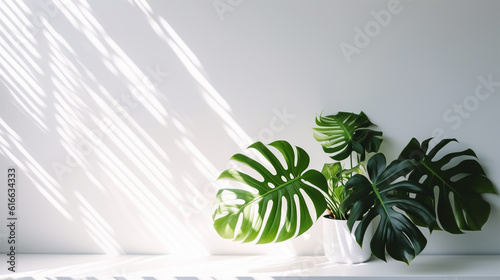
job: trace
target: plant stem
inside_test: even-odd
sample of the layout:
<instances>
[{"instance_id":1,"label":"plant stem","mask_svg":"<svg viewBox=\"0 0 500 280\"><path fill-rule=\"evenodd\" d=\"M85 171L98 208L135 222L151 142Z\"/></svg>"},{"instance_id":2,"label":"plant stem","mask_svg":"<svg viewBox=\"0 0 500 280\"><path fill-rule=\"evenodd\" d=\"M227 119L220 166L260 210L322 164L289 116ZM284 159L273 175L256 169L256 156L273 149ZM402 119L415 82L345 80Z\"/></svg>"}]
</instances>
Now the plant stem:
<instances>
[{"instance_id":1,"label":"plant stem","mask_svg":"<svg viewBox=\"0 0 500 280\"><path fill-rule=\"evenodd\" d=\"M352 157L352 153L349 157L350 161L350 169L354 168L353 167L353 163L352 159L353 161Z\"/></svg>"}]
</instances>

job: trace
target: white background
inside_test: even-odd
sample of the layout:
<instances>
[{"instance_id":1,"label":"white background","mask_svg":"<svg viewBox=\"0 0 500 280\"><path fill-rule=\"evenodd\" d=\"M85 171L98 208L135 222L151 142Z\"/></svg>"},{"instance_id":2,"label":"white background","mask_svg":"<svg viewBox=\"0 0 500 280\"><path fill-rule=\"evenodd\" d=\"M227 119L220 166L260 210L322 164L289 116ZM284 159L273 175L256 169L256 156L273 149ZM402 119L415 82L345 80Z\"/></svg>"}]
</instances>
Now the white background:
<instances>
[{"instance_id":1,"label":"white background","mask_svg":"<svg viewBox=\"0 0 500 280\"><path fill-rule=\"evenodd\" d=\"M321 220L305 235L292 241L270 245L242 245L221 239L212 228L211 209L217 186L214 179L227 167L229 156L241 151L253 141L286 140L309 151L312 168L319 169L328 159L311 135L315 116L321 112L331 114L341 111L365 112L384 134L383 152L394 159L412 137L422 140L432 136L457 138L463 147L474 149L491 180L500 188L500 160L498 114L500 102L500 1L248 1L244 0L94 1L34 1L3 1L0 5L1 40L0 45L0 171L5 179L8 166L16 166L18 171L17 253L124 253L197 255L218 254L272 254L309 255L322 253ZM500 197L486 196L492 205L490 219L482 231L456 236L434 231L424 253L500 253ZM6 221L6 191L1 191L0 221ZM0 226L0 249L6 250L7 227ZM497 82L495 86L483 87L479 77ZM375 15L392 15L379 23ZM344 52L347 44L355 53ZM479 86L481 96L474 95Z\"/></svg>"}]
</instances>

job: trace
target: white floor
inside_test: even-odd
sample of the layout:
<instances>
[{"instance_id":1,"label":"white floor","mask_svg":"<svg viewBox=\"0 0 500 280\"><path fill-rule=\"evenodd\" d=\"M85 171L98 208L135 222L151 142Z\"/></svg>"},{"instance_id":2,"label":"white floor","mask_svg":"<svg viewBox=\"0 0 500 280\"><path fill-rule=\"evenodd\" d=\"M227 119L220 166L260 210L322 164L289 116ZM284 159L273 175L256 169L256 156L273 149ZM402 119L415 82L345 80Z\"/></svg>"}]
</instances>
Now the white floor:
<instances>
[{"instance_id":1,"label":"white floor","mask_svg":"<svg viewBox=\"0 0 500 280\"><path fill-rule=\"evenodd\" d=\"M31 277L35 279L122 279L178 279L184 277L195 277L199 279L243 279L240 277L250 277L254 279L272 279L272 277L289 277L295 279L303 279L316 276L336 276L340 278L355 279L377 278L382 279L392 278L397 279L500 279L500 255L462 256L442 256L420 255L408 266L403 263L390 260L386 263L373 259L364 264L346 265L329 263L325 257L306 257L280 258L268 256L214 256L202 258L178 258L170 256L146 256L138 255L116 256L94 255L16 255L16 273L7 270L9 265L5 262L1 263L0 279Z\"/></svg>"}]
</instances>

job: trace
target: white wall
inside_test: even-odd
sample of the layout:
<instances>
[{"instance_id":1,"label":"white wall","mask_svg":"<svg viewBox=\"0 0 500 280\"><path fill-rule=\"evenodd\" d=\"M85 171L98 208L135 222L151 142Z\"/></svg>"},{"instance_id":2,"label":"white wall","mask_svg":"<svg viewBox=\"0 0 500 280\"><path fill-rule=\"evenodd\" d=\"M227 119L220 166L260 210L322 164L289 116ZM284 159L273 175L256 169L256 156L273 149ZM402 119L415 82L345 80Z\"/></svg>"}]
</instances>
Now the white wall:
<instances>
[{"instance_id":1,"label":"white wall","mask_svg":"<svg viewBox=\"0 0 500 280\"><path fill-rule=\"evenodd\" d=\"M194 0L68 1L33 0L21 2L3 1L1 7L0 77L2 81L0 111L0 172L5 175L8 166L16 166L18 170L18 253L92 253L249 254L318 254L322 252L321 221L306 235L290 242L266 246L242 245L220 239L211 227L211 204L216 191L215 179L228 165L228 158L255 140L285 139L306 149L311 155L313 168L319 169L327 158L312 137L315 114L363 110L385 133L384 151L394 158L412 136L422 140L434 135L458 138L464 146L474 148L491 179L500 189L500 175L496 172L500 162L498 114L500 103L500 1L296 1ZM500 199L489 195L492 206L491 216L483 231L456 236L435 232L424 253L500 253ZM2 184L0 222L6 221L6 183ZM480 99L475 94L481 78L495 81L493 86L480 88ZM0 226L0 249L6 250L7 228ZM391 14L382 24L377 22L374 15ZM368 30L372 37L364 38L356 29Z\"/></svg>"}]
</instances>

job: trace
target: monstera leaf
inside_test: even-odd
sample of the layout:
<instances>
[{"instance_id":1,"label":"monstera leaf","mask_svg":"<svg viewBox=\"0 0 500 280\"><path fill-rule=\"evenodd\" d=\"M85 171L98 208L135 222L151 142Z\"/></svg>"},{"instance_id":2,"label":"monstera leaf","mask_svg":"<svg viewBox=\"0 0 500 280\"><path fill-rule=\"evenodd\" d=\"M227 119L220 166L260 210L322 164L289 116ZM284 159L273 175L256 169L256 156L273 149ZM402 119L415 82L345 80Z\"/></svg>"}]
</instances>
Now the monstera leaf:
<instances>
[{"instance_id":1,"label":"monstera leaf","mask_svg":"<svg viewBox=\"0 0 500 280\"><path fill-rule=\"evenodd\" d=\"M418 255L425 247L427 240L418 228L408 217L406 212L429 224L433 224L435 220L434 211L420 196L415 196L415 194L428 194L427 190L416 181L402 180L396 180L406 175L414 168L412 160L395 160L386 167L386 160L384 154L376 154L368 161L367 168L370 180L359 174L354 175L346 184L345 189L351 192L341 205L344 212L349 211L348 226L351 232L355 221L361 220L355 231L355 237L361 247L367 228L376 217L381 217L370 243L371 252L377 257L385 261L385 251L394 259L408 263ZM407 196L401 196L401 193L412 194Z\"/></svg>"},{"instance_id":2,"label":"monstera leaf","mask_svg":"<svg viewBox=\"0 0 500 280\"><path fill-rule=\"evenodd\" d=\"M431 198L427 203L435 205L437 220L442 229L451 233L462 233L462 230L480 230L487 220L490 213L490 204L483 199L482 194L487 193L497 193L491 181L487 178L483 169L477 160L476 154L471 149L455 152L446 153L445 147L452 142L456 142L455 138L442 140L432 149L428 151L430 139L423 141L421 145L414 137L400 155L400 159L412 159L416 164L416 169L410 174L409 179L421 182L430 193ZM413 218L417 224L423 224L418 218ZM436 196L434 191L436 187L438 190ZM434 227L439 229L438 223ZM437 154L444 154L443 157Z\"/></svg>"},{"instance_id":3,"label":"monstera leaf","mask_svg":"<svg viewBox=\"0 0 500 280\"><path fill-rule=\"evenodd\" d=\"M268 144L280 152L285 164L282 163L270 149L259 141L248 147L254 149L265 158L274 170L268 170L260 163L242 154L236 154L230 159L244 164L258 173L263 179L260 180L238 170L230 169L223 171L218 179L228 179L243 183L248 188L228 188L219 190L215 202L215 210L213 214L214 226L219 235L227 239L244 242L266 243L283 241L299 235L307 231L326 209L326 202L322 192L327 192L327 182L323 175L317 170L307 170L309 163L309 157L305 151L298 147L294 148L288 143L284 141L278 141ZM313 204L312 209L308 208L308 204Z\"/></svg>"},{"instance_id":4,"label":"monstera leaf","mask_svg":"<svg viewBox=\"0 0 500 280\"><path fill-rule=\"evenodd\" d=\"M316 119L317 128L314 128L315 132L314 137L323 146L323 150L330 155L331 158L337 161L343 160L349 157L353 151L360 155L360 160L364 162L365 156L365 152L377 152L382 141L382 132L377 131L367 128L374 125L363 112L357 114L346 112L340 112L335 115L323 116L319 115Z\"/></svg>"}]
</instances>

